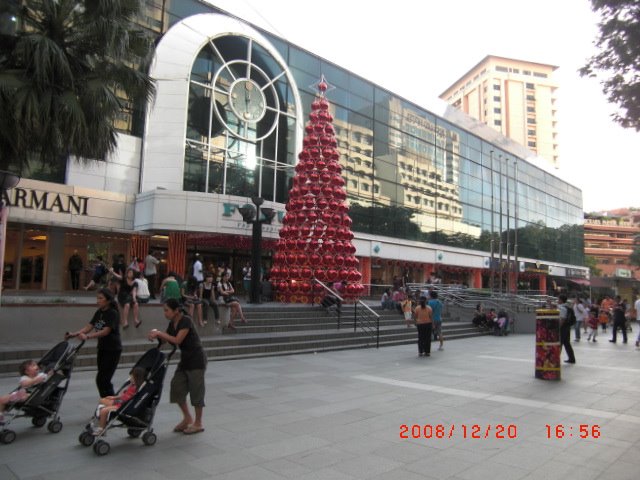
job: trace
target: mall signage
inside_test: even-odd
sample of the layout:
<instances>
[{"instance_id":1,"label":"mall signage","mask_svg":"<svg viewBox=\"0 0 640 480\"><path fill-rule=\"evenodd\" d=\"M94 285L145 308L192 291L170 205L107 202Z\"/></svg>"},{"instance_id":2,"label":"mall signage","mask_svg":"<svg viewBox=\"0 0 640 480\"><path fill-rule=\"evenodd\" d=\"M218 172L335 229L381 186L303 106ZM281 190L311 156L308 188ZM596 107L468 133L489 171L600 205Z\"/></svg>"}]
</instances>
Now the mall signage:
<instances>
[{"instance_id":1,"label":"mall signage","mask_svg":"<svg viewBox=\"0 0 640 480\"><path fill-rule=\"evenodd\" d=\"M24 188L16 188L2 193L2 198L6 206L35 210L75 214L83 216L87 216L89 197L69 195L62 193Z\"/></svg>"}]
</instances>

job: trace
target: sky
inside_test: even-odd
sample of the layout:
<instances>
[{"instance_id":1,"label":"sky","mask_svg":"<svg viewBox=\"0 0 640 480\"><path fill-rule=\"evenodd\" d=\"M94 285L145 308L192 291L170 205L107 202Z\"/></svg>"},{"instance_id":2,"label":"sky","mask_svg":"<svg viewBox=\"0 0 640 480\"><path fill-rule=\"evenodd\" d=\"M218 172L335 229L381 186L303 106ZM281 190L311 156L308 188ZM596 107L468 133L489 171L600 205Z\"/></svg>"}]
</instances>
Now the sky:
<instances>
[{"instance_id":1,"label":"sky","mask_svg":"<svg viewBox=\"0 0 640 480\"><path fill-rule=\"evenodd\" d=\"M598 80L580 77L577 71L597 51L594 45L599 17L591 10L589 0L447 0L395 0L389 3L366 0L212 0L210 3L278 35L419 105L429 105L443 91L488 54L549 64L558 66L553 78L560 84L557 94L560 168L556 174L582 190L584 210L590 212L629 207L640 207L640 196L636 193L639 174L640 133L617 126L610 117L618 108L607 102Z\"/></svg>"}]
</instances>

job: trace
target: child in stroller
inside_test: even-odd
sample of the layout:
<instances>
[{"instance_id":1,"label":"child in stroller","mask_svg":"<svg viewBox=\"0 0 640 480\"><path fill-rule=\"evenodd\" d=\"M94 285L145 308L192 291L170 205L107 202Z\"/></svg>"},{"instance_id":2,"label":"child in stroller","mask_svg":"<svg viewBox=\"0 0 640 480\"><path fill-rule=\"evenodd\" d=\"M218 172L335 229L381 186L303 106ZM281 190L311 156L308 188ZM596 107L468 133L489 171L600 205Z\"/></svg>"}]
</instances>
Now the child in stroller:
<instances>
[{"instance_id":1,"label":"child in stroller","mask_svg":"<svg viewBox=\"0 0 640 480\"><path fill-rule=\"evenodd\" d=\"M3 413L5 409L6 405L16 403L22 402L29 397L29 393L27 390L36 385L45 381L49 378L49 375L40 371L40 368L34 360L26 360L19 366L19 372L21 376L18 388L13 391L9 394L0 396L0 423L4 425L4 417Z\"/></svg>"},{"instance_id":2,"label":"child in stroller","mask_svg":"<svg viewBox=\"0 0 640 480\"><path fill-rule=\"evenodd\" d=\"M53 433L59 433L63 427L58 415L61 404L68 387L75 358L78 351L84 342L72 346L65 341L58 344L43 356L39 362L29 360L22 363L20 367L21 378L19 387L8 395L0 397L0 413L2 417L0 424L0 443L12 443L16 437L15 432L7 428L15 418L26 417L31 417L33 426L42 427L46 422L48 417L53 417L48 426L48 430Z\"/></svg>"},{"instance_id":3,"label":"child in stroller","mask_svg":"<svg viewBox=\"0 0 640 480\"><path fill-rule=\"evenodd\" d=\"M99 419L99 428L92 432L96 435L102 434L106 425L109 414L119 409L122 404L132 399L144 381L146 373L145 369L137 367L132 369L127 387L119 393L119 395L105 397L100 399L100 403L97 411Z\"/></svg>"},{"instance_id":4,"label":"child in stroller","mask_svg":"<svg viewBox=\"0 0 640 480\"><path fill-rule=\"evenodd\" d=\"M129 380L123 384L114 397L108 397L101 399L96 415L85 427L79 438L79 442L84 446L93 446L94 452L100 456L108 454L110 450L110 445L105 439L107 432L113 428L126 428L129 436L135 439L141 435L143 443L148 446L154 445L158 439L152 427L156 409L161 397L163 383L169 361L175 349L170 354L166 355L157 347L147 351L138 361L131 370Z\"/></svg>"}]
</instances>

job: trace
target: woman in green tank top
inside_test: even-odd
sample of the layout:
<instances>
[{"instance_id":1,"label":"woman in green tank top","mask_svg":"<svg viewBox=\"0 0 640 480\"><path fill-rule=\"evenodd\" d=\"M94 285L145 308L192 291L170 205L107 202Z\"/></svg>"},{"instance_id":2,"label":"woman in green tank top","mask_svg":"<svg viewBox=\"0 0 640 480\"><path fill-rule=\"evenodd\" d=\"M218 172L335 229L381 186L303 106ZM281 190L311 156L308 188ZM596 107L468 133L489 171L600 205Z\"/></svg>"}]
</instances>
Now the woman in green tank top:
<instances>
[{"instance_id":1,"label":"woman in green tank top","mask_svg":"<svg viewBox=\"0 0 640 480\"><path fill-rule=\"evenodd\" d=\"M181 300L181 296L180 287L174 272L170 272L166 278L163 281L161 285L161 297L163 302L171 298L173 298L179 301Z\"/></svg>"}]
</instances>

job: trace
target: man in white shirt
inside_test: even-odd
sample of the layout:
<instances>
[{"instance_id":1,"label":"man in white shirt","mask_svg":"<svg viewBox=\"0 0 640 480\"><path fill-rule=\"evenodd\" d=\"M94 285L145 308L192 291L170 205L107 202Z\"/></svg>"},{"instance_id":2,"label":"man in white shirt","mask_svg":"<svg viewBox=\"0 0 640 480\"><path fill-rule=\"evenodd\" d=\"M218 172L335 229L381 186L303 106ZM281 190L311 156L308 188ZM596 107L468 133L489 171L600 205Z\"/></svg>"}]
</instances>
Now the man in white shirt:
<instances>
[{"instance_id":1,"label":"man in white shirt","mask_svg":"<svg viewBox=\"0 0 640 480\"><path fill-rule=\"evenodd\" d=\"M160 262L151 251L145 258L144 265L144 275L147 280L150 295L150 299L156 299L155 290L157 270L157 266Z\"/></svg>"},{"instance_id":2,"label":"man in white shirt","mask_svg":"<svg viewBox=\"0 0 640 480\"><path fill-rule=\"evenodd\" d=\"M203 266L201 260L200 262L200 257L199 253L195 253L195 260L193 266L193 271L192 276L196 279L198 283L202 283L204 281L203 270Z\"/></svg>"}]
</instances>

